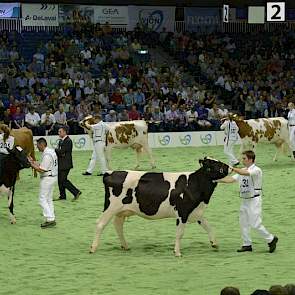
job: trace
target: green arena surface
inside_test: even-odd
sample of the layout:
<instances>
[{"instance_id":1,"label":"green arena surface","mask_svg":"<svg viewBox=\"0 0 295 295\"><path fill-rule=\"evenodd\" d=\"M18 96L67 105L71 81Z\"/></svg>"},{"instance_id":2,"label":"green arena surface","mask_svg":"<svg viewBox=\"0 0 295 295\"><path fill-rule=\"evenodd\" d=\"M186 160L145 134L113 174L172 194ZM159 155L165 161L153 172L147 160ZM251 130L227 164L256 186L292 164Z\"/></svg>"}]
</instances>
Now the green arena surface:
<instances>
[{"instance_id":1,"label":"green arena surface","mask_svg":"<svg viewBox=\"0 0 295 295\"><path fill-rule=\"evenodd\" d=\"M207 235L198 224L187 224L182 242L182 258L175 258L173 252L175 236L175 219L168 219L151 221L134 216L129 218L125 223L124 232L131 251L122 251L112 223L108 225L103 233L100 247L94 255L88 253L94 234L96 219L101 215L104 199L104 192L101 176L81 176L88 164L91 152L74 152L74 168L69 177L83 192L78 202L71 202L72 196L68 192L66 201L55 202L57 227L48 229L40 229L40 224L43 220L38 202L39 180L32 177L29 169L22 171L21 180L17 182L14 201L17 224L13 225L9 223L6 199L0 199L0 295L32 295L104 294L141 295L170 294L218 295L224 286L230 285L239 287L242 295L250 294L255 289L267 289L274 284L285 284L294 282L295 274L295 240L294 236L295 220L294 216L295 204L294 175L295 162L286 156L280 156L278 163L271 162L276 148L270 145L260 145L257 150L257 165L261 167L264 173L263 198L263 222L267 229L279 237L279 241L276 252L272 254L268 253L268 246L256 233L252 233L254 253L236 253L241 244L238 219L240 203L237 184L219 184L213 195L205 216L214 228L219 244L219 251L213 250L210 246ZM192 171L199 168L198 159L208 155L224 161L223 146L203 148L174 148L153 150L157 166L156 171ZM135 155L132 150L113 150L112 167L117 170L132 170L135 165ZM145 170L151 170L147 157L143 157L141 168ZM56 185L54 197L58 197L58 190Z\"/></svg>"}]
</instances>

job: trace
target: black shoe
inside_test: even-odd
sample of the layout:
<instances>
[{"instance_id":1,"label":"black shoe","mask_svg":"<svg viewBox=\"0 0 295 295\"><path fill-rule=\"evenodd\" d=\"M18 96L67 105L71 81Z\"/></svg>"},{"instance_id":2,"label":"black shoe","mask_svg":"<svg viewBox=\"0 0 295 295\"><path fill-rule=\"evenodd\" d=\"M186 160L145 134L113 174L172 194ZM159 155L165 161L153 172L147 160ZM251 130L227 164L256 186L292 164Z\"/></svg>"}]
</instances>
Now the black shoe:
<instances>
[{"instance_id":1,"label":"black shoe","mask_svg":"<svg viewBox=\"0 0 295 295\"><path fill-rule=\"evenodd\" d=\"M55 199L53 199L53 201L57 201L66 200L66 197L62 197L60 196L59 198Z\"/></svg>"},{"instance_id":2,"label":"black shoe","mask_svg":"<svg viewBox=\"0 0 295 295\"><path fill-rule=\"evenodd\" d=\"M236 163L232 166L235 167L239 165L241 163L239 162Z\"/></svg>"},{"instance_id":3,"label":"black shoe","mask_svg":"<svg viewBox=\"0 0 295 295\"><path fill-rule=\"evenodd\" d=\"M45 228L52 227L56 226L56 222L54 221L47 221L41 224L41 228Z\"/></svg>"},{"instance_id":4,"label":"black shoe","mask_svg":"<svg viewBox=\"0 0 295 295\"><path fill-rule=\"evenodd\" d=\"M269 253L273 253L275 251L277 242L278 242L278 237L276 236L275 235L273 239L269 244L268 242L269 248Z\"/></svg>"},{"instance_id":5,"label":"black shoe","mask_svg":"<svg viewBox=\"0 0 295 295\"><path fill-rule=\"evenodd\" d=\"M238 252L252 252L252 246L242 246L241 248L236 251Z\"/></svg>"},{"instance_id":6,"label":"black shoe","mask_svg":"<svg viewBox=\"0 0 295 295\"><path fill-rule=\"evenodd\" d=\"M82 175L87 176L92 175L92 174L86 171L87 172L82 173Z\"/></svg>"},{"instance_id":7,"label":"black shoe","mask_svg":"<svg viewBox=\"0 0 295 295\"><path fill-rule=\"evenodd\" d=\"M96 175L98 176L103 176L104 174L103 173L99 173L99 174Z\"/></svg>"},{"instance_id":8,"label":"black shoe","mask_svg":"<svg viewBox=\"0 0 295 295\"><path fill-rule=\"evenodd\" d=\"M78 199L82 193L80 190L74 197L72 201L74 201L78 200Z\"/></svg>"}]
</instances>

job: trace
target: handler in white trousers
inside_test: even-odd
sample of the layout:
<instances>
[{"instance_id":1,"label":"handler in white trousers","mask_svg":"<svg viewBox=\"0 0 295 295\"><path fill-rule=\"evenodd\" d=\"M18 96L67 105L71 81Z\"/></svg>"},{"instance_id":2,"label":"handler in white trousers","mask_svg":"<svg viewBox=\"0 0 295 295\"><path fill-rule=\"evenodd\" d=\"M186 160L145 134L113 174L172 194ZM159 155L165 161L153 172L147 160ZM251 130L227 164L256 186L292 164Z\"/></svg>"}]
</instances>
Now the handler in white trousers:
<instances>
[{"instance_id":1,"label":"handler in white trousers","mask_svg":"<svg viewBox=\"0 0 295 295\"><path fill-rule=\"evenodd\" d=\"M41 224L41 228L45 228L52 227L56 225L54 210L53 199L53 194L54 186L57 181L58 171L58 161L57 156L54 149L47 147L47 143L45 138L39 138L37 141L37 146L39 150L42 154L41 163L34 162L31 157L29 159L33 168L37 170L40 174L40 184L39 203L43 210L43 214L45 218L45 222Z\"/></svg>"},{"instance_id":2,"label":"handler in white trousers","mask_svg":"<svg viewBox=\"0 0 295 295\"><path fill-rule=\"evenodd\" d=\"M290 102L288 105L289 110L288 115L288 120L289 134L289 138L291 147L293 154L293 158L295 158L295 110L294 103Z\"/></svg>"},{"instance_id":3,"label":"handler in white trousers","mask_svg":"<svg viewBox=\"0 0 295 295\"><path fill-rule=\"evenodd\" d=\"M234 146L238 140L239 136L238 135L239 128L236 123L233 119L233 114L229 113L228 117L223 120L225 120L219 129L224 130L225 135L224 144L224 152L228 157L229 164L232 166L235 166L239 164L239 160L235 157L234 152Z\"/></svg>"},{"instance_id":4,"label":"handler in white trousers","mask_svg":"<svg viewBox=\"0 0 295 295\"><path fill-rule=\"evenodd\" d=\"M95 118L98 122L98 123L91 125L87 123L85 123L86 127L92 130L93 135L93 139L94 151L93 151L89 165L87 169L83 174L84 175L91 175L95 168L97 158L98 159L100 163L101 172L97 175L102 176L107 170L107 164L105 156L106 139L106 135L109 129L109 127L101 120L101 116L96 114Z\"/></svg>"},{"instance_id":5,"label":"handler in white trousers","mask_svg":"<svg viewBox=\"0 0 295 295\"><path fill-rule=\"evenodd\" d=\"M278 238L272 234L268 232L262 223L262 170L255 165L255 153L252 151L245 151L242 155L243 163L246 167L241 169L232 167L233 172L238 173L233 176L228 176L215 182L228 183L239 182L240 188L240 197L242 200L240 210L240 225L243 244L241 248L236 251L238 252L245 252L249 251L252 252L252 242L250 234L251 228L255 229L268 244L270 253L275 251Z\"/></svg>"}]
</instances>

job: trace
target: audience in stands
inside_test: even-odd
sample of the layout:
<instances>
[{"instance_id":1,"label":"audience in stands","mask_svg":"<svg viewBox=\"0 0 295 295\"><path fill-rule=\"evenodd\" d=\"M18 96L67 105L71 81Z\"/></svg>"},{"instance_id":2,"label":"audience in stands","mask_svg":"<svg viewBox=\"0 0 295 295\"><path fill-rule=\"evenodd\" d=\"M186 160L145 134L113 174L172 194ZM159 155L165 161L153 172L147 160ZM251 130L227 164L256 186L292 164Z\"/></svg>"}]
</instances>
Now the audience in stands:
<instances>
[{"instance_id":1,"label":"audience in stands","mask_svg":"<svg viewBox=\"0 0 295 295\"><path fill-rule=\"evenodd\" d=\"M77 123L87 115L100 113L106 122L144 119L148 122L150 131L219 130L220 119L226 116L228 112L224 105L235 110L248 119L261 117L286 116L288 102L293 101L295 71L294 67L295 51L291 45L295 37L291 31L268 33L249 33L246 38L243 34L222 34L218 33L202 35L187 32L183 34L169 33L165 30L159 34L154 32L143 32L139 26L132 32L114 33L110 25L93 25L86 19L77 16L68 18L63 32L54 34L46 32L0 33L0 99L0 120L14 128L25 126L31 129L35 135L56 134L59 126L67 123L72 134L83 132ZM146 55L138 54L141 49L155 46L160 45L176 59L174 63L155 63Z\"/></svg>"}]
</instances>

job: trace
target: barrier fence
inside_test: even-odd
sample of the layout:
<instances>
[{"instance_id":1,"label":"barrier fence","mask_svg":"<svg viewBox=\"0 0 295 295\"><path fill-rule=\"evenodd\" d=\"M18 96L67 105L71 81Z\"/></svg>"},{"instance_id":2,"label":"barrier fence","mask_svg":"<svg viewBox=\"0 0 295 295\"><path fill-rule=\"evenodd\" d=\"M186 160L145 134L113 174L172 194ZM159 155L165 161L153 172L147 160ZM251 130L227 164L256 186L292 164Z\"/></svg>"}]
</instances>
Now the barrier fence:
<instances>
[{"instance_id":1,"label":"barrier fence","mask_svg":"<svg viewBox=\"0 0 295 295\"><path fill-rule=\"evenodd\" d=\"M235 33L264 32L271 32L275 30L284 30L295 29L295 21L290 21L282 23L249 24L244 19L239 21L234 21L227 23L222 23L222 22L212 25L206 23L195 26L195 31L199 33L214 32ZM18 19L0 18L0 31L16 31L20 33L26 31L31 31L38 32L42 31L47 32L62 32L67 24L61 24L58 26L23 26L22 19ZM174 31L177 33L182 33L189 30L188 24L184 21L174 21ZM119 33L129 31L128 24L111 24L112 30Z\"/></svg>"},{"instance_id":2,"label":"barrier fence","mask_svg":"<svg viewBox=\"0 0 295 295\"><path fill-rule=\"evenodd\" d=\"M148 133L149 141L149 146L152 148L164 148L187 147L203 147L223 145L224 139L224 132L220 131L204 131L200 132L178 132L156 133ZM72 135L70 136L73 142L73 151L86 151L93 150L93 146L92 139L86 133L81 135ZM56 148L59 140L59 136L47 136L46 139L50 148ZM36 140L40 137L34 137L35 147L36 145Z\"/></svg>"}]
</instances>

